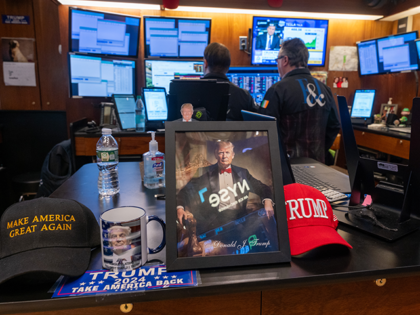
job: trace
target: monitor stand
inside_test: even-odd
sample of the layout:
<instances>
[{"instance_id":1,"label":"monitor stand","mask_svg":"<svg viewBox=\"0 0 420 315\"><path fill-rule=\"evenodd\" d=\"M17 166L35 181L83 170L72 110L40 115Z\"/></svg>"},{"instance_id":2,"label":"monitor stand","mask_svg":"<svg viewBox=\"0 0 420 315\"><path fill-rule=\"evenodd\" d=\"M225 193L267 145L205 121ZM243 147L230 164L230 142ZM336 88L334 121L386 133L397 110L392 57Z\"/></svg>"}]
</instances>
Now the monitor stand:
<instances>
[{"instance_id":1,"label":"monitor stand","mask_svg":"<svg viewBox=\"0 0 420 315\"><path fill-rule=\"evenodd\" d=\"M411 133L410 161L408 166L369 159L360 158L355 139L350 117L348 112L346 99L341 96L337 96L342 127L344 146L352 190L349 206L360 205L365 195L371 195L372 202L370 210L365 210L361 216L354 213L333 211L340 222L364 231L388 241L393 241L417 230L420 226L419 210L415 206L414 190L418 190L420 181L420 166L416 165L420 159L420 137L415 138L415 132L420 136L420 99L413 99L413 126L419 126ZM401 186L382 182L375 186L373 173L378 171L401 176L405 185ZM378 223L374 222L375 216ZM373 218L368 216L374 214Z\"/></svg>"}]
</instances>

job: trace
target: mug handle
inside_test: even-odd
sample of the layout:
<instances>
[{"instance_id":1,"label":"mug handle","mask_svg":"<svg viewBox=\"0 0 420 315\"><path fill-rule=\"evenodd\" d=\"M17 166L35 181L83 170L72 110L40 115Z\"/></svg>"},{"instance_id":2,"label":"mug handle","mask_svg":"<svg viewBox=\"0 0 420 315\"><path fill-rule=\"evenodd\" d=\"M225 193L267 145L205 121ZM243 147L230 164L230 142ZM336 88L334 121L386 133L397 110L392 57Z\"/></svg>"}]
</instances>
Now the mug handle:
<instances>
[{"instance_id":1,"label":"mug handle","mask_svg":"<svg viewBox=\"0 0 420 315\"><path fill-rule=\"evenodd\" d=\"M155 254L159 252L165 247L166 243L166 225L163 220L156 216L148 216L148 223L152 221L156 221L161 225L163 232L163 238L161 244L157 247L153 249L152 248L148 248L148 253L151 254Z\"/></svg>"}]
</instances>

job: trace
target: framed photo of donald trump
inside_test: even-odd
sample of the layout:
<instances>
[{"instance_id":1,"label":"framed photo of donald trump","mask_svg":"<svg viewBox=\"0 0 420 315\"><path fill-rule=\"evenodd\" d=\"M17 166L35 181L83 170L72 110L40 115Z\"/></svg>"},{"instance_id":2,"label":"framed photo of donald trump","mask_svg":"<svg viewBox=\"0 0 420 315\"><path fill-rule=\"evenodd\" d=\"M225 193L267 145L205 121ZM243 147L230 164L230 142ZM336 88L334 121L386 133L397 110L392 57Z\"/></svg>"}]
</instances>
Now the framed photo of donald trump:
<instances>
[{"instance_id":1,"label":"framed photo of donald trump","mask_svg":"<svg viewBox=\"0 0 420 315\"><path fill-rule=\"evenodd\" d=\"M276 122L224 122L214 121L197 124L184 124L177 122L168 122L165 127L166 147L166 199L167 241L166 266L168 271L193 269L278 263L291 261L288 234Z\"/></svg>"}]
</instances>

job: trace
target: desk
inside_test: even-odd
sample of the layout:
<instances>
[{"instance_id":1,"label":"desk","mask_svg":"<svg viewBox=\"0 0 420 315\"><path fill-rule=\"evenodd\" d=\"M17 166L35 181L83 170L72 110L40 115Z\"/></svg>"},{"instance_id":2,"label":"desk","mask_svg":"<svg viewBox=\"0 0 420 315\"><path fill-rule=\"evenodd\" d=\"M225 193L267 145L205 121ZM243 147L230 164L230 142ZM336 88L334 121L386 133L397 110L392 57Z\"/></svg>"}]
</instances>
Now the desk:
<instances>
[{"instance_id":1,"label":"desk","mask_svg":"<svg viewBox=\"0 0 420 315\"><path fill-rule=\"evenodd\" d=\"M112 135L117 140L119 147L119 155L140 155L149 151L149 143L151 140L151 134L144 132L126 131L113 132ZM101 132L91 133L86 133L83 128L82 130L75 132L75 156L96 156L96 144L101 136ZM156 132L156 141L158 141L159 149L160 152L165 152L165 139L164 132Z\"/></svg>"},{"instance_id":2,"label":"desk","mask_svg":"<svg viewBox=\"0 0 420 315\"><path fill-rule=\"evenodd\" d=\"M51 294L47 292L51 284L47 284L35 290L18 282L0 286L0 314L61 310L42 314L118 314L121 303L134 303L134 310L129 314L224 314L408 314L417 314L420 310L420 301L418 297L420 293L420 230L393 243L387 243L345 226L340 226L338 233L355 248L350 250L343 246L333 245L325 246L314 251L306 258L293 258L291 263L273 265L200 270L201 283L198 287L172 288L135 293L103 296L72 297L56 299L51 299ZM154 199L154 194L163 192L163 189L145 191L141 184L138 163L120 163L119 170L121 194L108 199L99 197L97 191L97 179L98 171L95 164L86 164L50 197L75 199L89 207L98 219L101 212L117 206L134 205L144 207L149 215L165 216L165 202ZM95 250L92 255L92 260L88 270L100 268L100 250ZM374 280L379 278L387 278L387 283L382 287L375 285ZM165 251L148 258L165 261ZM160 232L157 227L147 230L153 235Z\"/></svg>"},{"instance_id":3,"label":"desk","mask_svg":"<svg viewBox=\"0 0 420 315\"><path fill-rule=\"evenodd\" d=\"M392 155L400 157L405 159L409 159L410 141L410 134L394 131L382 131L370 129L363 126L353 125L353 127L357 145L360 146L373 149L382 152Z\"/></svg>"}]
</instances>

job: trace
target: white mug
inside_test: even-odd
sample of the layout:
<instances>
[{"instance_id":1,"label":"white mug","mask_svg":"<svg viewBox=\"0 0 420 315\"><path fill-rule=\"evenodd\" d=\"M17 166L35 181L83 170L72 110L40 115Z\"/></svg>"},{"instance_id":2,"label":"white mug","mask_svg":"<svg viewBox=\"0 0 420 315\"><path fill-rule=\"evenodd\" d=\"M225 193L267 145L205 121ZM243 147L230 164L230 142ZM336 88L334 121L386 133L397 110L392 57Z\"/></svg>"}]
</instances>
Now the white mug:
<instances>
[{"instance_id":1,"label":"white mug","mask_svg":"<svg viewBox=\"0 0 420 315\"><path fill-rule=\"evenodd\" d=\"M147 216L145 210L139 207L127 206L112 209L105 212L100 216L102 252L102 266L114 272L125 271L129 271L138 268L146 263L148 254L159 253L164 247L166 242L165 233L165 222L156 216ZM161 243L157 248L151 249L147 247L147 223L151 221L156 221L161 224L163 232L163 238Z\"/></svg>"}]
</instances>

